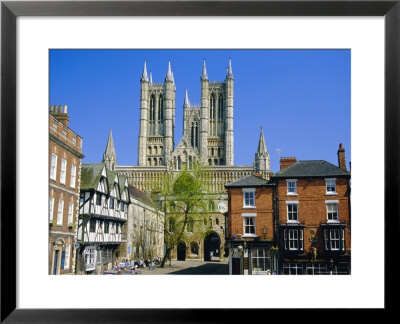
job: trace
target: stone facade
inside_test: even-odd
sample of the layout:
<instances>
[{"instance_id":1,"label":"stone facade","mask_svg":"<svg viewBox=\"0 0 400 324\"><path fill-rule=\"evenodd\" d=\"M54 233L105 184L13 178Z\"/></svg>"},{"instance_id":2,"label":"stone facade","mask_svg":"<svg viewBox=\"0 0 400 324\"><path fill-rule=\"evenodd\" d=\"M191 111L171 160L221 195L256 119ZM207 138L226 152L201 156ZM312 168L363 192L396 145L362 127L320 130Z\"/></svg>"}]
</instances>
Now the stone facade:
<instances>
[{"instance_id":1,"label":"stone facade","mask_svg":"<svg viewBox=\"0 0 400 324\"><path fill-rule=\"evenodd\" d=\"M124 259L137 260L139 257L142 261L147 258L152 260L156 257L163 257L164 253L164 214L155 208L155 204L146 193L132 186L129 186L129 191L131 203L129 206L128 216L128 220L123 229L123 233L126 238L126 243L121 244L119 253L119 257Z\"/></svg>"},{"instance_id":2,"label":"stone facade","mask_svg":"<svg viewBox=\"0 0 400 324\"><path fill-rule=\"evenodd\" d=\"M172 68L169 62L166 77L162 83L153 82L151 73L147 73L146 61L140 81L140 116L138 146L138 166L119 166L116 162L116 156L113 146L108 144L103 161L112 163L115 171L127 178L130 185L144 191L153 191L167 174L175 178L184 169L190 170L195 162L209 167L203 179L208 185L211 192L215 197L214 201L216 207L222 201L227 202L228 197L224 185L249 175L256 171L268 179L270 175L270 169L269 156L265 142L264 135L261 129L259 145L253 165L234 166L234 131L233 127L234 83L231 60L229 60L225 81L209 81L205 60L200 78L201 102L198 106L191 104L186 90L183 108L183 135L177 146L174 146L175 122L175 97L176 87ZM207 247L207 239L202 239L197 233L189 233L189 238L186 244L186 257L201 258L208 258L204 253ZM217 210L209 215L214 221L212 228L215 237L219 238L222 247L225 242L225 218ZM198 254L191 253L191 245L197 242L198 246ZM109 143L113 143L110 131Z\"/></svg>"}]
</instances>

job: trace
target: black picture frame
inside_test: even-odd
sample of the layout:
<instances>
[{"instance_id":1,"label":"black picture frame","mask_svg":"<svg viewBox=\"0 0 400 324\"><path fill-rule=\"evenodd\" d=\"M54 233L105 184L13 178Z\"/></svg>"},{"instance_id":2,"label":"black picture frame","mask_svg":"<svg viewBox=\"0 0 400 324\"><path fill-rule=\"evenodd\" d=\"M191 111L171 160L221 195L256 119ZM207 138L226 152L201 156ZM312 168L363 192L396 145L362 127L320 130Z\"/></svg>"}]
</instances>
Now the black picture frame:
<instances>
[{"instance_id":1,"label":"black picture frame","mask_svg":"<svg viewBox=\"0 0 400 324\"><path fill-rule=\"evenodd\" d=\"M353 0L345 1L323 0L305 1L287 0L233 1L180 1L1 1L1 242L0 258L1 284L1 323L76 323L99 322L103 323L152 322L172 322L176 323L207 322L221 322L237 320L242 310L236 309L218 309L210 312L203 309L33 309L16 309L16 276L16 189L16 162L16 80L16 20L18 16L385 16L385 157L384 187L385 191L384 207L385 212L385 310L392 309L396 300L392 297L398 282L394 265L389 266L396 258L395 245L390 243L399 233L399 157L400 151L399 144L400 64L400 0L361 1ZM252 317L265 316L266 310L253 310ZM374 170L369 175L373 184ZM370 244L380 244L371 238ZM250 298L243 296L239 298Z\"/></svg>"}]
</instances>

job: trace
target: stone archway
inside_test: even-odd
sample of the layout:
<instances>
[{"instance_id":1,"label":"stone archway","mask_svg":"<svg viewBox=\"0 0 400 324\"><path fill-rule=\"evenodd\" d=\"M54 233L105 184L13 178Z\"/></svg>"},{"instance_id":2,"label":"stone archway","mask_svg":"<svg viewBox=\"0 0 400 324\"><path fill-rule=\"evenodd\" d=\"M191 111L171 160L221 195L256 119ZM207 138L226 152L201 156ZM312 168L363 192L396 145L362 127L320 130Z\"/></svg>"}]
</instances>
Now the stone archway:
<instances>
[{"instance_id":1,"label":"stone archway","mask_svg":"<svg viewBox=\"0 0 400 324\"><path fill-rule=\"evenodd\" d=\"M210 261L215 260L216 257L219 260L221 253L220 244L221 246L221 241L220 237L217 233L212 231L212 232L207 235L204 240L204 261ZM211 256L211 252L213 256L212 258Z\"/></svg>"},{"instance_id":2,"label":"stone archway","mask_svg":"<svg viewBox=\"0 0 400 324\"><path fill-rule=\"evenodd\" d=\"M186 257L186 243L184 241L180 241L178 244L177 249L177 260L180 261L185 261Z\"/></svg>"}]
</instances>

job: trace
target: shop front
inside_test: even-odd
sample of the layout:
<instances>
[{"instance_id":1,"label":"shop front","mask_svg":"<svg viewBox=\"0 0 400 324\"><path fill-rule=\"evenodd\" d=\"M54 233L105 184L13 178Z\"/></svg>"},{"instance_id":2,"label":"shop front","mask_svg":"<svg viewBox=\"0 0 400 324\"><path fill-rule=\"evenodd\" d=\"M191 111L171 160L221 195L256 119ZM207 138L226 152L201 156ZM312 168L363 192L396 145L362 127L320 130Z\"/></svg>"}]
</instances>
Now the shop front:
<instances>
[{"instance_id":1,"label":"shop front","mask_svg":"<svg viewBox=\"0 0 400 324\"><path fill-rule=\"evenodd\" d=\"M273 241L230 241L226 243L229 250L229 274L232 275L238 274L245 275L260 275L277 274L277 263L276 252Z\"/></svg>"}]
</instances>

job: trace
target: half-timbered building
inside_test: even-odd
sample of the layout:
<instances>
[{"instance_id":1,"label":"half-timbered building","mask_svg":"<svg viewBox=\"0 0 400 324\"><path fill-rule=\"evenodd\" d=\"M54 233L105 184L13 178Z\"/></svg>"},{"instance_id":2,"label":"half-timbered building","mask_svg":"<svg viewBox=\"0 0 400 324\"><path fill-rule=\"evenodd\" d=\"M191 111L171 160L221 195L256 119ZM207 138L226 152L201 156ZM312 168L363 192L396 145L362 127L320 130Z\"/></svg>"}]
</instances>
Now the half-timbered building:
<instances>
[{"instance_id":1,"label":"half-timbered building","mask_svg":"<svg viewBox=\"0 0 400 324\"><path fill-rule=\"evenodd\" d=\"M125 177L107 169L105 164L101 163L97 164L82 164L82 173L79 208L78 232L77 236L80 246L79 251L78 274L102 274L104 270L110 269L114 261L116 251L121 243L125 242L122 232L122 226L128 221L128 207L130 203L128 188L128 181Z\"/></svg>"}]
</instances>

